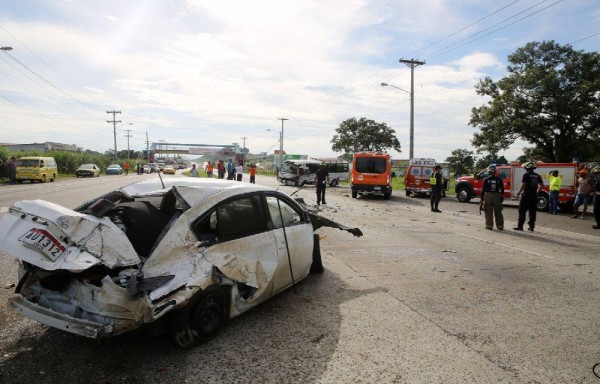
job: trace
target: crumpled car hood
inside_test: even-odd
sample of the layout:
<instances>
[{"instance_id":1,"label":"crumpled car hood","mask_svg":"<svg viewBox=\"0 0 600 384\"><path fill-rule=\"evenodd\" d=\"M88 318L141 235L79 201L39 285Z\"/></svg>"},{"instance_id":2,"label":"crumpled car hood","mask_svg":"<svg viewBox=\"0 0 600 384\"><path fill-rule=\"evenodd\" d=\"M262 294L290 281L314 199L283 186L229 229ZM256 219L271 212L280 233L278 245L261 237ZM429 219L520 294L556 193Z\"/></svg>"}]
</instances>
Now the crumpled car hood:
<instances>
[{"instance_id":1,"label":"crumpled car hood","mask_svg":"<svg viewBox=\"0 0 600 384\"><path fill-rule=\"evenodd\" d=\"M101 263L109 268L137 265L141 261L125 233L107 218L100 218L87 214L80 213L50 202L39 200L25 200L14 204L0 222L0 250L14 257L49 271L62 269L74 272L81 271ZM55 250L56 255L49 255L40 250L32 241L25 242L24 236L32 231L43 235L45 239L41 245L50 241L60 250Z\"/></svg>"}]
</instances>

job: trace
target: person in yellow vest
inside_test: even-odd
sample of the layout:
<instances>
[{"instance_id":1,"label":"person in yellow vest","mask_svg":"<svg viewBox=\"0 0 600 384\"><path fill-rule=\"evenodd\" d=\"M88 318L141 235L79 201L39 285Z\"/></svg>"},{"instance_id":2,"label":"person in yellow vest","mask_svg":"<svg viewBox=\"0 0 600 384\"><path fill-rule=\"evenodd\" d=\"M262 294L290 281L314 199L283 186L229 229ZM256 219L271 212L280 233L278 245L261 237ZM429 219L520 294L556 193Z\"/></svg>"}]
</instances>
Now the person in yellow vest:
<instances>
[{"instance_id":1,"label":"person in yellow vest","mask_svg":"<svg viewBox=\"0 0 600 384\"><path fill-rule=\"evenodd\" d=\"M438 206L441 198L442 182L443 182L441 172L441 166L436 164L435 169L430 178L430 183L432 191L431 194L431 198L430 202L431 206L431 211L434 212L441 213L442 211L438 209Z\"/></svg>"},{"instance_id":2,"label":"person in yellow vest","mask_svg":"<svg viewBox=\"0 0 600 384\"><path fill-rule=\"evenodd\" d=\"M560 190L562 186L562 178L558 176L559 174L558 170L553 170L555 171L550 172L548 176L550 197L549 198L549 214L557 215L559 200L559 196Z\"/></svg>"}]
</instances>

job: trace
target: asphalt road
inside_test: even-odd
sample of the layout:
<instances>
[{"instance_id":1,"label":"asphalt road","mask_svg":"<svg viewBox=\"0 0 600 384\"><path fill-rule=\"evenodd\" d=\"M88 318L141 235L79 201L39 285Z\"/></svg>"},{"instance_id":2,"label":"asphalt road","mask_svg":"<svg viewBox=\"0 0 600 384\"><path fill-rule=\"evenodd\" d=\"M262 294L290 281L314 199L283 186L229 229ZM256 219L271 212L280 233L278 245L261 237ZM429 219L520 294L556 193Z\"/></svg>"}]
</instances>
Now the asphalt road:
<instances>
[{"instance_id":1,"label":"asphalt road","mask_svg":"<svg viewBox=\"0 0 600 384\"><path fill-rule=\"evenodd\" d=\"M462 204L448 197L439 204L444 213L431 213L427 199L395 194L390 201L371 197L352 199L348 188L328 188L326 205L319 209L324 216L362 230L365 236L357 239L345 232L328 228L319 230L325 274L306 278L295 291L289 290L232 321L218 338L193 350L181 350L166 336L154 336L138 331L100 342L68 334L32 322L8 309L5 303L13 288L0 291L0 383L235 383L493 383L599 383L591 368L600 361L600 338L599 315L600 233L591 229L591 220L572 219L566 214L554 216L540 213L536 232L486 231L476 203ZM72 207L115 187L146 176L134 176L65 180L50 184L0 187L0 206L34 195ZM16 265L7 257L0 254L0 281L3 287L16 282ZM306 187L295 194L310 204L315 202L314 187ZM504 210L507 229L516 221L517 210L509 206ZM257 183L276 186L274 179L257 176ZM278 187L290 194L296 190L291 187Z\"/></svg>"}]
</instances>

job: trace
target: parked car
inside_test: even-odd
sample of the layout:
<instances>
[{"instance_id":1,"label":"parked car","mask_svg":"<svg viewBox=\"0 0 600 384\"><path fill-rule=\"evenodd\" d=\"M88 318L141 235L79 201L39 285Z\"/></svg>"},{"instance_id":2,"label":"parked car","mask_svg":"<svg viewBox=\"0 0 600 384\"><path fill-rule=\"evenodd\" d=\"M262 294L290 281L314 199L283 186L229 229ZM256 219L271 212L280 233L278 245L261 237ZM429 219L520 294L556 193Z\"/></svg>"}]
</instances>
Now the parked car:
<instances>
[{"instance_id":1,"label":"parked car","mask_svg":"<svg viewBox=\"0 0 600 384\"><path fill-rule=\"evenodd\" d=\"M55 159L51 157L40 157L34 156L32 157L23 157L17 160L16 169L16 182L21 183L24 181L28 181L32 182L37 181L44 184L48 179L52 182L56 179L58 172L57 165Z\"/></svg>"},{"instance_id":2,"label":"parked car","mask_svg":"<svg viewBox=\"0 0 600 384\"><path fill-rule=\"evenodd\" d=\"M144 164L146 165L143 165L143 173L149 174L152 173L151 170L150 166L148 164Z\"/></svg>"},{"instance_id":3,"label":"parked car","mask_svg":"<svg viewBox=\"0 0 600 384\"><path fill-rule=\"evenodd\" d=\"M163 169L163 174L168 174L175 175L176 171L174 167L171 165L166 165Z\"/></svg>"},{"instance_id":4,"label":"parked car","mask_svg":"<svg viewBox=\"0 0 600 384\"><path fill-rule=\"evenodd\" d=\"M254 307L308 276L309 272L322 272L319 236L313 232L324 225L345 230L357 236L363 235L358 228L348 228L311 212L309 207L275 189L250 184L203 178L174 177L139 181L90 201L72 210L43 200L20 201L11 206L0 222L0 250L18 259L20 277L15 296L9 299L10 306L32 319L58 329L91 338L105 338L136 329L144 324L170 330L179 346L192 347L215 337L227 321Z\"/></svg>"},{"instance_id":5,"label":"parked car","mask_svg":"<svg viewBox=\"0 0 600 384\"><path fill-rule=\"evenodd\" d=\"M109 175L114 174L119 175L123 173L123 170L121 166L117 164L112 164L108 166L106 170L106 175Z\"/></svg>"},{"instance_id":6,"label":"parked car","mask_svg":"<svg viewBox=\"0 0 600 384\"><path fill-rule=\"evenodd\" d=\"M83 164L75 171L76 177L99 177L100 173L100 169L97 165L93 164Z\"/></svg>"}]
</instances>

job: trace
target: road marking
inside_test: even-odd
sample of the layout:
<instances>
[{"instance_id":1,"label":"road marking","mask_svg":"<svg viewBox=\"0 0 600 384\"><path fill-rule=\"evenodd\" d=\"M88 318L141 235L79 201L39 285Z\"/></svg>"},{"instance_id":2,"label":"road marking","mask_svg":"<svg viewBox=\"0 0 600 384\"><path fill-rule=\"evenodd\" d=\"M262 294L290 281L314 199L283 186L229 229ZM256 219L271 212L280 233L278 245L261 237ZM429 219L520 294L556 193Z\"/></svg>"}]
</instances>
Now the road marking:
<instances>
[{"instance_id":1,"label":"road marking","mask_svg":"<svg viewBox=\"0 0 600 384\"><path fill-rule=\"evenodd\" d=\"M522 249L508 245L499 243L489 240L476 237L465 234L458 233L454 233L457 235L481 241L486 243L495 245L515 250L520 252L527 253L532 255L546 258L550 259L554 259L554 257Z\"/></svg>"}]
</instances>

